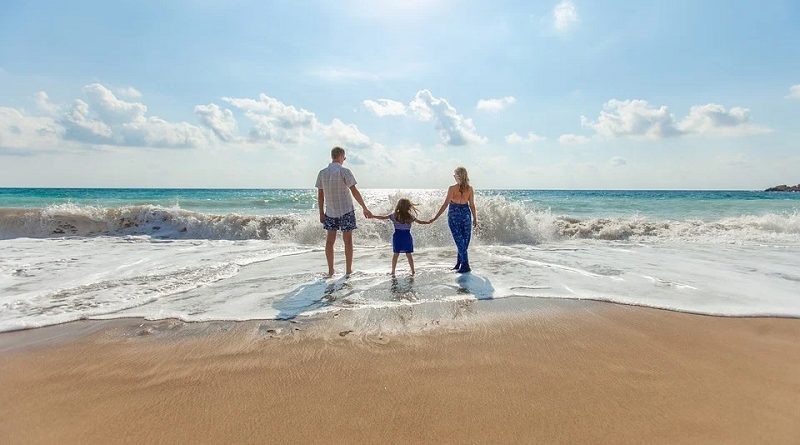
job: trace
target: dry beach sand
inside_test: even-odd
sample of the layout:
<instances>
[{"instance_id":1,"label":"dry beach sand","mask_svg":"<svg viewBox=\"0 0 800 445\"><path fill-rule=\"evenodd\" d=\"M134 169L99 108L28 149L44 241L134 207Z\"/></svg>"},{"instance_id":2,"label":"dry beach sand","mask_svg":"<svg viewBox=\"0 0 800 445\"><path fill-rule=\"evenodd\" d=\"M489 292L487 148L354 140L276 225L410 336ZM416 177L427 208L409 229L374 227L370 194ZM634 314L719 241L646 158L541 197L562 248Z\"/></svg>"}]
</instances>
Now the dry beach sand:
<instances>
[{"instance_id":1,"label":"dry beach sand","mask_svg":"<svg viewBox=\"0 0 800 445\"><path fill-rule=\"evenodd\" d=\"M0 443L475 443L798 443L800 428L800 319L710 317L589 301L544 300L523 314L425 330L417 333L358 333L358 323L345 313L314 325L273 322L185 323L174 321L146 322L139 320L89 321L0 335Z\"/></svg>"}]
</instances>

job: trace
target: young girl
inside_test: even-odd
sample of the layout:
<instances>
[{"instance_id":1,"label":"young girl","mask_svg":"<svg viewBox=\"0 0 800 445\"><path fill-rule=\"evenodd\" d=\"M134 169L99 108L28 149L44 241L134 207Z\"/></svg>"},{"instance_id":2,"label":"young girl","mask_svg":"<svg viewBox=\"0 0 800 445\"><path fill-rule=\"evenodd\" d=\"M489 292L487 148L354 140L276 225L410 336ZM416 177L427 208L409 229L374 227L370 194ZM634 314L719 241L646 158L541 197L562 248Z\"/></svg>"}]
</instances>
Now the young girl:
<instances>
[{"instance_id":1,"label":"young girl","mask_svg":"<svg viewBox=\"0 0 800 445\"><path fill-rule=\"evenodd\" d=\"M391 275L395 276L397 261L400 253L405 253L410 267L411 275L415 274L413 258L413 240L410 231L412 223L415 222L422 224L430 224L430 221L419 220L416 218L417 212L416 206L408 199L403 198L398 201L393 213L385 216L375 215L374 217L378 219L386 219L391 220L394 224L395 231L393 235L393 247L392 268Z\"/></svg>"}]
</instances>

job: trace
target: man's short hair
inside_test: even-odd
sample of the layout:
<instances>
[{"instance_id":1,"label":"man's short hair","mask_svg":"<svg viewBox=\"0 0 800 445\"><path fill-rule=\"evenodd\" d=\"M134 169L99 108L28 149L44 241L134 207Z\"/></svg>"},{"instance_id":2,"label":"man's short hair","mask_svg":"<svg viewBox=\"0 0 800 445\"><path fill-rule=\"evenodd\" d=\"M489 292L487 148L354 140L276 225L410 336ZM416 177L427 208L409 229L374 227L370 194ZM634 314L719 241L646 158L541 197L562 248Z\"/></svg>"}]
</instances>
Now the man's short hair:
<instances>
[{"instance_id":1,"label":"man's short hair","mask_svg":"<svg viewBox=\"0 0 800 445\"><path fill-rule=\"evenodd\" d=\"M338 146L335 146L331 151L331 158L334 160L344 155L346 151L342 148Z\"/></svg>"}]
</instances>

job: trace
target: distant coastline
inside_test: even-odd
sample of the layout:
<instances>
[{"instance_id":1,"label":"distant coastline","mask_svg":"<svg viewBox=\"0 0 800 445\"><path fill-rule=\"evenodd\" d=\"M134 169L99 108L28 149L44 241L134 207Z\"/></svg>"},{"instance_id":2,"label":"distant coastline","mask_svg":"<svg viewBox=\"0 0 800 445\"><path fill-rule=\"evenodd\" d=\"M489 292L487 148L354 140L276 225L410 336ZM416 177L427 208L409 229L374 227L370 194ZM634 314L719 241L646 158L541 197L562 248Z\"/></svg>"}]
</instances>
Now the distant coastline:
<instances>
[{"instance_id":1,"label":"distant coastline","mask_svg":"<svg viewBox=\"0 0 800 445\"><path fill-rule=\"evenodd\" d=\"M792 186L791 186L783 184L782 185L778 185L773 187L768 188L764 191L769 192L800 192L800 184L799 184Z\"/></svg>"}]
</instances>

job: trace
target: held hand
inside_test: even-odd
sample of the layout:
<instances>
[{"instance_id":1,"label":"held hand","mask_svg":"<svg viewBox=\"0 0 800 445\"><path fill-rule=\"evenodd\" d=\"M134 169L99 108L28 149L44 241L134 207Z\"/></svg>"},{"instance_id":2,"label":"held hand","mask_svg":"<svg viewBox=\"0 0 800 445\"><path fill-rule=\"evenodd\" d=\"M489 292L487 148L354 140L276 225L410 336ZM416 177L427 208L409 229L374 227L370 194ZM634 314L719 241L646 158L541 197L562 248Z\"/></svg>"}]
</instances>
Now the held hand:
<instances>
[{"instance_id":1,"label":"held hand","mask_svg":"<svg viewBox=\"0 0 800 445\"><path fill-rule=\"evenodd\" d=\"M373 215L371 211L370 211L366 208L364 208L363 211L364 216L369 219L373 218Z\"/></svg>"}]
</instances>

